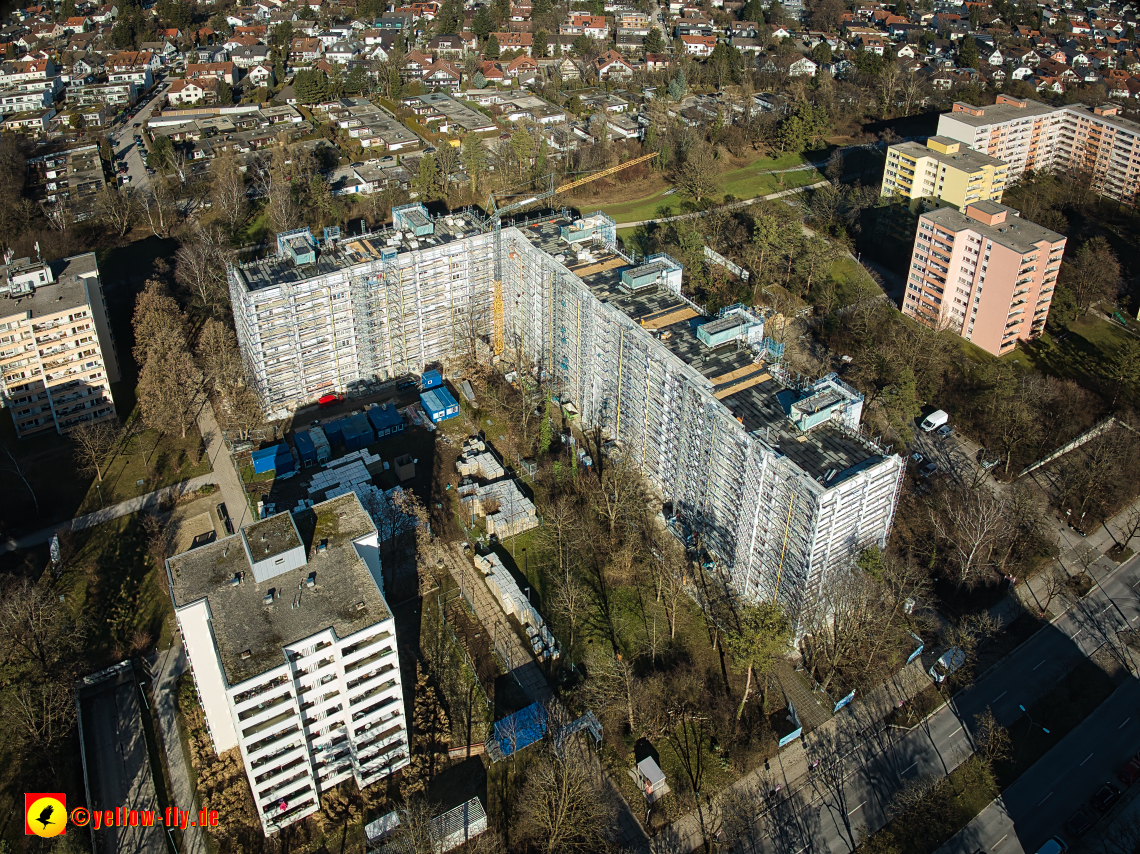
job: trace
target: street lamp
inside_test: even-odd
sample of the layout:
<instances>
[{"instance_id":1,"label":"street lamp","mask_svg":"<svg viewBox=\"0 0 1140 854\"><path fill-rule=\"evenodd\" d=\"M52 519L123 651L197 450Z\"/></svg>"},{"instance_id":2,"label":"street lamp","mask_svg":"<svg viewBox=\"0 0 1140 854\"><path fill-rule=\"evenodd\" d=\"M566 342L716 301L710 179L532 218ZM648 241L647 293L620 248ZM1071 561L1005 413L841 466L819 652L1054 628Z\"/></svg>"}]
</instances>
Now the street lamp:
<instances>
[{"instance_id":1,"label":"street lamp","mask_svg":"<svg viewBox=\"0 0 1140 854\"><path fill-rule=\"evenodd\" d=\"M1034 720L1023 705L1019 704L1019 708L1029 721L1030 727L1027 733L1026 739L1034 726L1039 727L1045 735L1050 734L1050 730ZM1017 757L1015 760L1015 767L1020 760L1020 755L1024 748L1024 740L1019 748Z\"/></svg>"}]
</instances>

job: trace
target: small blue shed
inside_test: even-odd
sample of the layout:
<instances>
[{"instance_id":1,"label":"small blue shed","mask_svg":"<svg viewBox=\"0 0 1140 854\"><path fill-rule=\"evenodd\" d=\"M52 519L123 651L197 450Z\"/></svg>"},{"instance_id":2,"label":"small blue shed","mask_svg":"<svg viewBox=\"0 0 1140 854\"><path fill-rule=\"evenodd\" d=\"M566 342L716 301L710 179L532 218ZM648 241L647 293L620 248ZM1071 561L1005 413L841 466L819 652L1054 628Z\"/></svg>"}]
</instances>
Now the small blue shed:
<instances>
[{"instance_id":1,"label":"small blue shed","mask_svg":"<svg viewBox=\"0 0 1140 854\"><path fill-rule=\"evenodd\" d=\"M421 389L426 390L442 386L443 382L442 377L439 371L434 369L424 372L421 376Z\"/></svg>"},{"instance_id":2,"label":"small blue shed","mask_svg":"<svg viewBox=\"0 0 1140 854\"><path fill-rule=\"evenodd\" d=\"M386 404L371 406L366 414L375 431L377 438L404 431L405 425L402 417L394 405Z\"/></svg>"},{"instance_id":3,"label":"small blue shed","mask_svg":"<svg viewBox=\"0 0 1140 854\"><path fill-rule=\"evenodd\" d=\"M301 463L304 468L308 468L316 465L317 461L316 447L308 431L303 430L294 432L294 444L297 450Z\"/></svg>"},{"instance_id":4,"label":"small blue shed","mask_svg":"<svg viewBox=\"0 0 1140 854\"><path fill-rule=\"evenodd\" d=\"M433 422L437 423L455 417L459 414L459 404L444 386L426 391L420 394L421 404Z\"/></svg>"}]
</instances>

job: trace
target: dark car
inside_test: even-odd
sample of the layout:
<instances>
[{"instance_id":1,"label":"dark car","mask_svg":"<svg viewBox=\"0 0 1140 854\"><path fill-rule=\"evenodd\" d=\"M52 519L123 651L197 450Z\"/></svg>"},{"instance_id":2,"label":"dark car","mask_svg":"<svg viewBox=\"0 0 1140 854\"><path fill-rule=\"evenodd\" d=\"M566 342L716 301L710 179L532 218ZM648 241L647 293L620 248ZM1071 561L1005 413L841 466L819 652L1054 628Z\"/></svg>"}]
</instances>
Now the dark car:
<instances>
[{"instance_id":1,"label":"dark car","mask_svg":"<svg viewBox=\"0 0 1140 854\"><path fill-rule=\"evenodd\" d=\"M1065 830L1074 837L1081 837L1092 828L1093 822L1084 809L1080 809L1065 823Z\"/></svg>"},{"instance_id":2,"label":"dark car","mask_svg":"<svg viewBox=\"0 0 1140 854\"><path fill-rule=\"evenodd\" d=\"M224 502L217 504L216 510L219 521L223 521L229 518L228 511Z\"/></svg>"},{"instance_id":3,"label":"dark car","mask_svg":"<svg viewBox=\"0 0 1140 854\"><path fill-rule=\"evenodd\" d=\"M1091 805L1100 813L1106 813L1116 802L1120 796L1120 791L1116 786L1111 783L1105 783L1093 796L1090 801Z\"/></svg>"},{"instance_id":4,"label":"dark car","mask_svg":"<svg viewBox=\"0 0 1140 854\"><path fill-rule=\"evenodd\" d=\"M224 520L224 526L228 535L233 535L235 532L233 524L231 520L228 518Z\"/></svg>"},{"instance_id":5,"label":"dark car","mask_svg":"<svg viewBox=\"0 0 1140 854\"><path fill-rule=\"evenodd\" d=\"M416 387L417 385L416 381L412 380L404 380L397 384L397 390L403 390Z\"/></svg>"},{"instance_id":6,"label":"dark car","mask_svg":"<svg viewBox=\"0 0 1140 854\"><path fill-rule=\"evenodd\" d=\"M1130 786L1140 779L1140 756L1136 756L1131 759L1117 771L1117 777L1123 785Z\"/></svg>"}]
</instances>

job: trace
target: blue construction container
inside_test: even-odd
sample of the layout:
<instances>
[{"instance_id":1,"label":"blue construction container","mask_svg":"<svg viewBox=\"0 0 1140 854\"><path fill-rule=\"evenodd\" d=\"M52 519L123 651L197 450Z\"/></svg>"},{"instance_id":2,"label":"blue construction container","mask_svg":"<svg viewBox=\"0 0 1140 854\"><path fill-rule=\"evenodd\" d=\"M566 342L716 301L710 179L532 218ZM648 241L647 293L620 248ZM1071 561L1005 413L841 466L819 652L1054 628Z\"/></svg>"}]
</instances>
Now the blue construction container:
<instances>
[{"instance_id":1,"label":"blue construction container","mask_svg":"<svg viewBox=\"0 0 1140 854\"><path fill-rule=\"evenodd\" d=\"M251 454L255 473L264 473L276 470L278 458L287 457L292 461L292 456L285 445L280 444L255 451Z\"/></svg>"},{"instance_id":2,"label":"blue construction container","mask_svg":"<svg viewBox=\"0 0 1140 854\"><path fill-rule=\"evenodd\" d=\"M459 404L444 386L426 391L420 394L420 400L423 407L433 422L437 423L455 417L459 414Z\"/></svg>"},{"instance_id":3,"label":"blue construction container","mask_svg":"<svg viewBox=\"0 0 1140 854\"><path fill-rule=\"evenodd\" d=\"M342 419L337 419L327 422L323 425L327 440L330 444L343 442L343 426Z\"/></svg>"},{"instance_id":4,"label":"blue construction container","mask_svg":"<svg viewBox=\"0 0 1140 854\"><path fill-rule=\"evenodd\" d=\"M347 416L341 420L343 428L343 438L346 451L350 452L364 448L373 442L375 437L372 427L367 417L362 414Z\"/></svg>"},{"instance_id":5,"label":"blue construction container","mask_svg":"<svg viewBox=\"0 0 1140 854\"><path fill-rule=\"evenodd\" d=\"M438 370L431 370L424 372L421 376L421 389L426 390L442 386L443 382L441 374Z\"/></svg>"},{"instance_id":6,"label":"blue construction container","mask_svg":"<svg viewBox=\"0 0 1140 854\"><path fill-rule=\"evenodd\" d=\"M394 405L384 404L380 405L373 405L367 412L367 416L375 431L377 438L404 431L405 425L402 417Z\"/></svg>"},{"instance_id":7,"label":"blue construction container","mask_svg":"<svg viewBox=\"0 0 1140 854\"><path fill-rule=\"evenodd\" d=\"M294 444L297 450L301 463L304 468L308 468L316 465L317 461L316 447L308 431L303 430L294 432Z\"/></svg>"},{"instance_id":8,"label":"blue construction container","mask_svg":"<svg viewBox=\"0 0 1140 854\"><path fill-rule=\"evenodd\" d=\"M297 468L296 461L287 444L282 443L277 446L278 452L274 459L274 469L278 477L294 473Z\"/></svg>"}]
</instances>

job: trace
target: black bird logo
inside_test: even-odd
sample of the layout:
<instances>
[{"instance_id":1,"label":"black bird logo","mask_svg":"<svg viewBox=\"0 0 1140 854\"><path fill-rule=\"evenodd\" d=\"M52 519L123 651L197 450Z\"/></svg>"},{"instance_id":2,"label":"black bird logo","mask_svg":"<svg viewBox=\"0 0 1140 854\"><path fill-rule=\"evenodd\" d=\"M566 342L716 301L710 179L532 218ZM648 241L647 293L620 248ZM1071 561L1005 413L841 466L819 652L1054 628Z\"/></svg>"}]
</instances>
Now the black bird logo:
<instances>
[{"instance_id":1,"label":"black bird logo","mask_svg":"<svg viewBox=\"0 0 1140 854\"><path fill-rule=\"evenodd\" d=\"M39 822L45 830L49 824L57 823L51 821L51 817L54 811L54 806L49 804L42 809L35 821Z\"/></svg>"}]
</instances>

